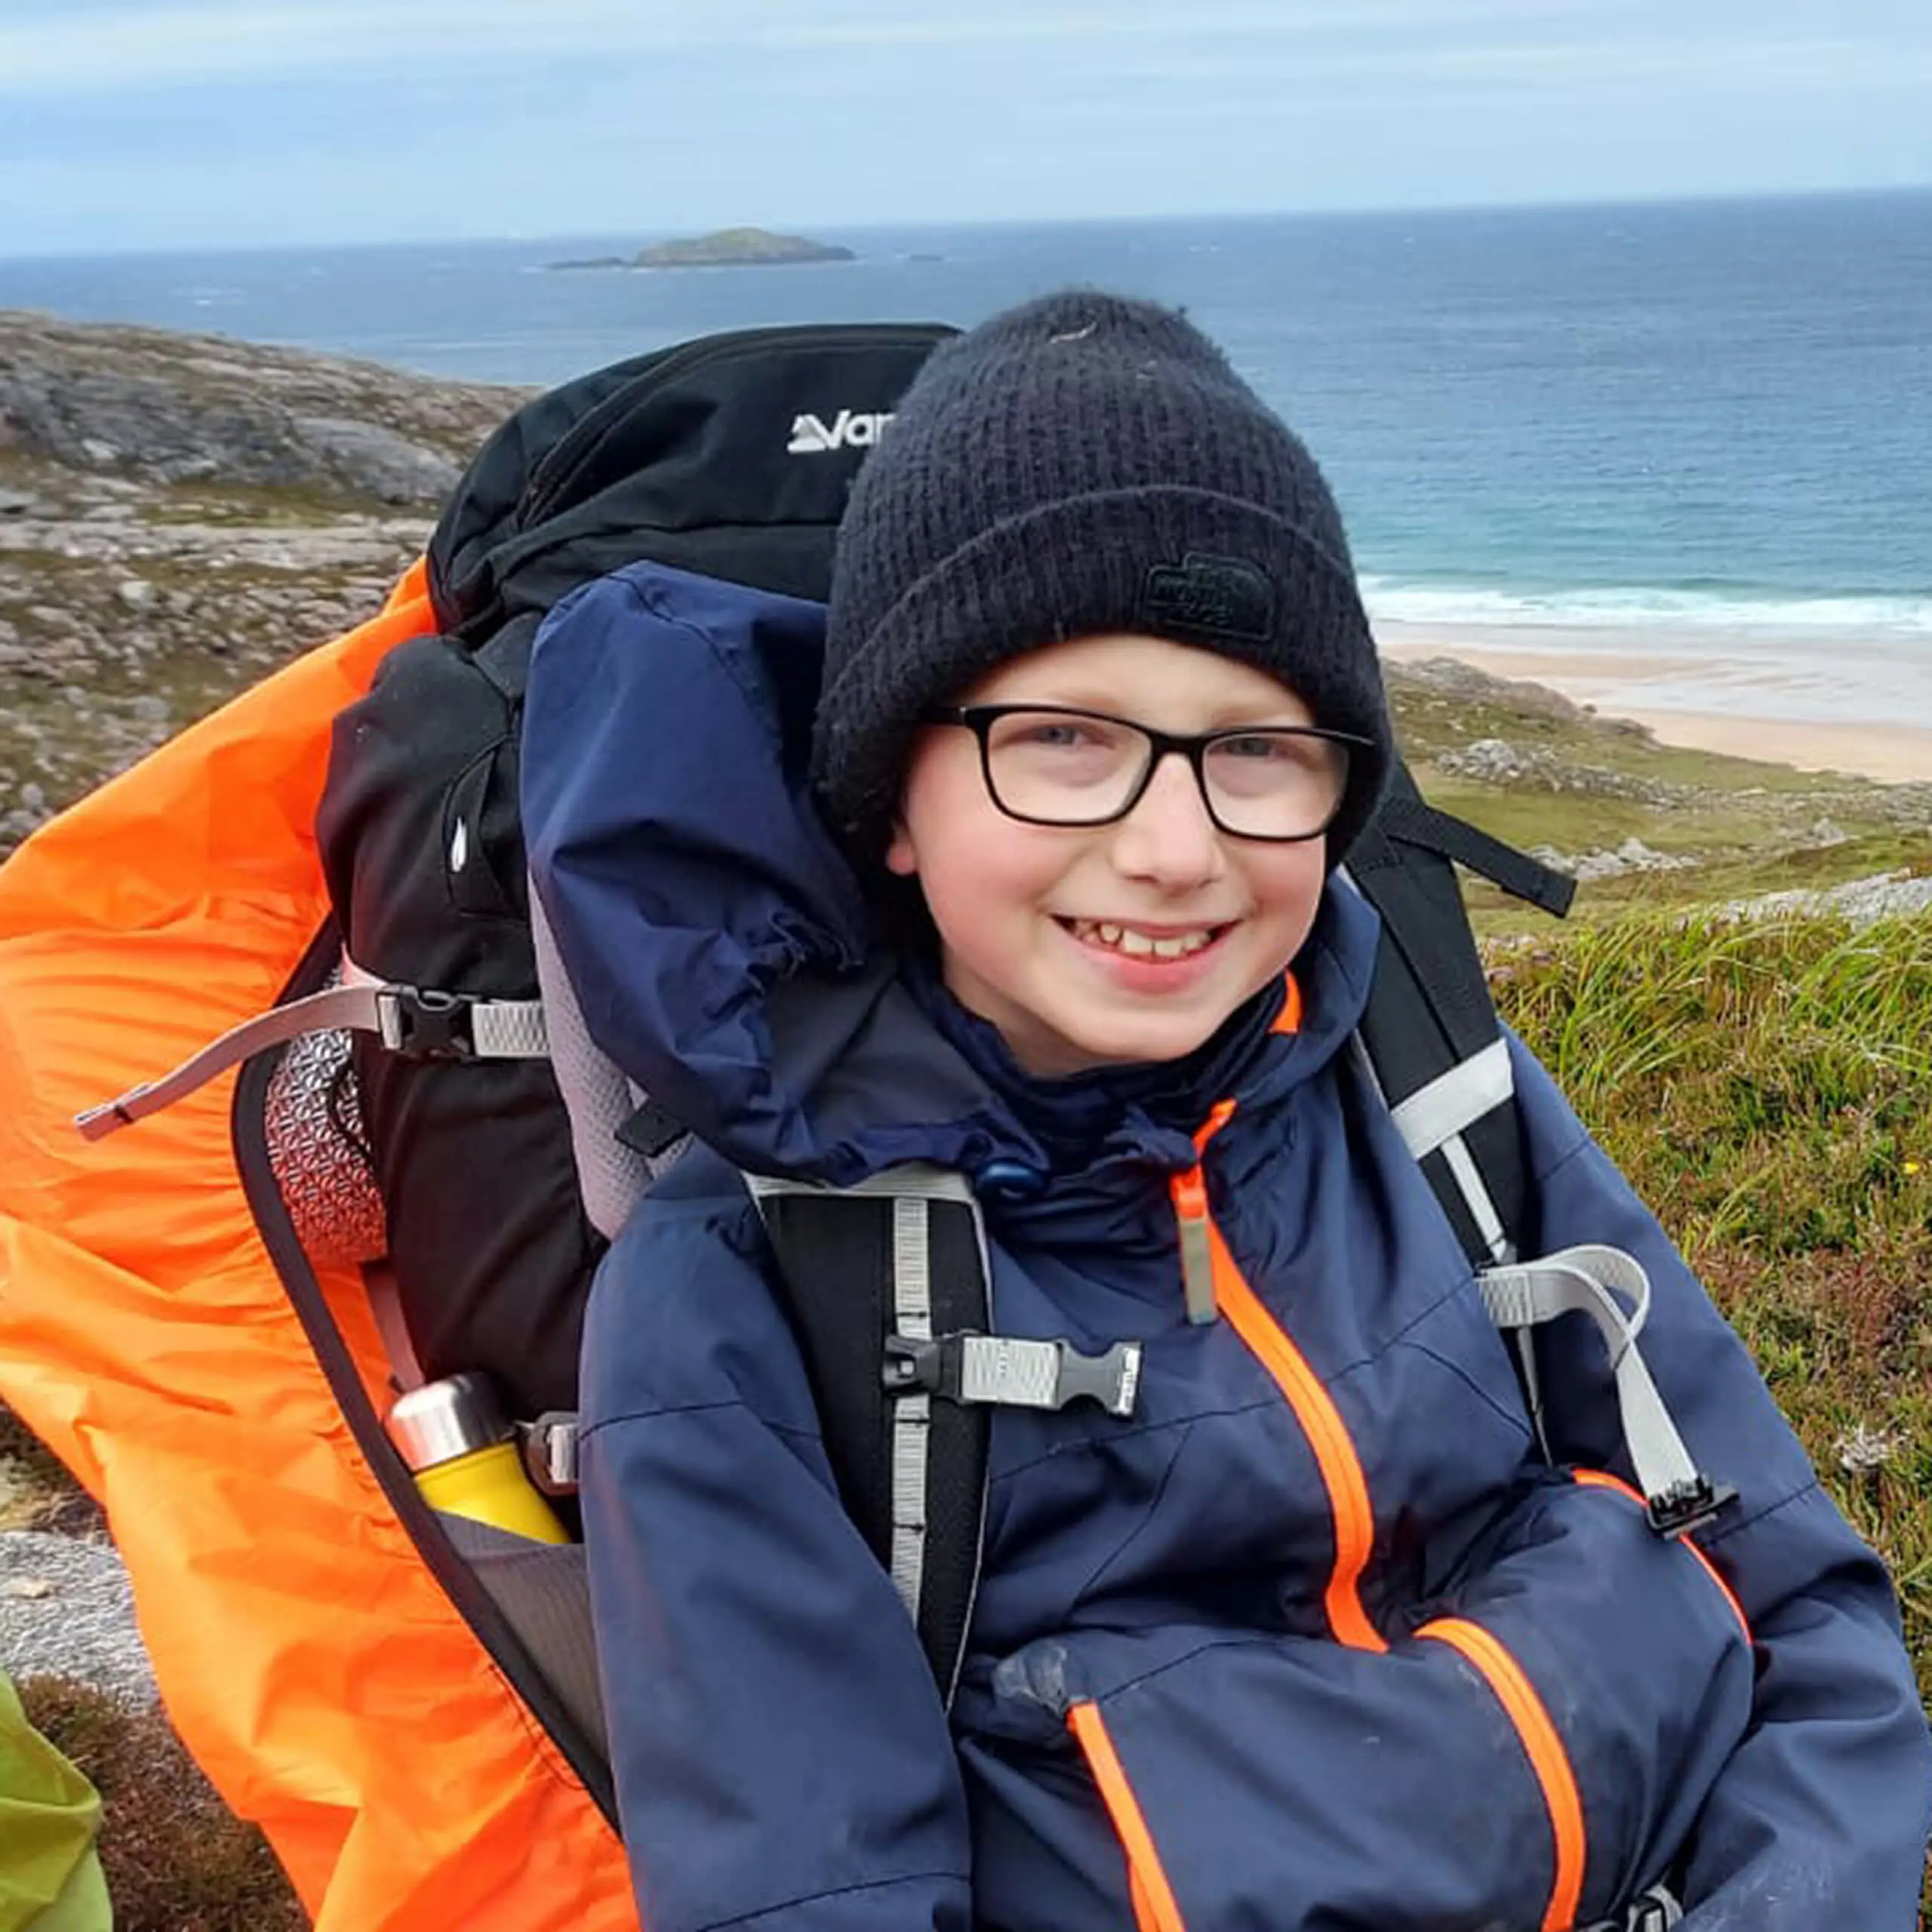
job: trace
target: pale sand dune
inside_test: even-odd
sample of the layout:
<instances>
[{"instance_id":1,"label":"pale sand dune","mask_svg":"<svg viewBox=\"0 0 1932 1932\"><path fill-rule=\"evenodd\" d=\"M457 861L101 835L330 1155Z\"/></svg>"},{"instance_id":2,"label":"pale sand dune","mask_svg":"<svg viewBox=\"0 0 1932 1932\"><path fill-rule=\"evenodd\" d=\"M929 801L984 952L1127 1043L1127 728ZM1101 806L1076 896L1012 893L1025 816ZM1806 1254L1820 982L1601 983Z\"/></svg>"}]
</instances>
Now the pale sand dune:
<instances>
[{"instance_id":1,"label":"pale sand dune","mask_svg":"<svg viewBox=\"0 0 1932 1932\"><path fill-rule=\"evenodd\" d=\"M1741 689L1734 668L1750 649L1749 639L1726 640L1718 647L1734 672L1724 691L1710 690L1709 704L1729 702L1727 709L1681 709L1681 700L1711 666L1710 640L1703 654L1694 654L1690 640L1624 640L1614 633L1407 625L1384 621L1376 627L1383 655L1397 663L1438 657L1451 657L1494 676L1538 682L1606 715L1629 718L1649 728L1663 743L1772 761L1802 770L1847 772L1884 782L1932 782L1932 722L1811 723L1750 715L1749 681ZM1776 672L1767 669L1764 685L1777 684ZM1670 703L1654 701L1667 691Z\"/></svg>"}]
</instances>

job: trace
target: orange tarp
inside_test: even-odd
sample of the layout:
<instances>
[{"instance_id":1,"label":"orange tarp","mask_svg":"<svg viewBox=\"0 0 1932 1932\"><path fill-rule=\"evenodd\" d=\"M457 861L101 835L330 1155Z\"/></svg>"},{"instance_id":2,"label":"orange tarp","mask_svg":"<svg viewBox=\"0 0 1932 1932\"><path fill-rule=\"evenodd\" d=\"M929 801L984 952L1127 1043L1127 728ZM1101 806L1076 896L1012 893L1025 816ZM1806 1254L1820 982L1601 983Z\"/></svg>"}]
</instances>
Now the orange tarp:
<instances>
[{"instance_id":1,"label":"orange tarp","mask_svg":"<svg viewBox=\"0 0 1932 1932\"><path fill-rule=\"evenodd\" d=\"M359 694L391 645L432 627L419 564L374 620L296 662L37 832L0 872L0 1398L53 1447L107 1510L170 1718L230 1806L263 1825L321 1932L635 1932L623 1850L583 1788L435 1583L361 1455L297 1318L245 1201L230 1141L232 1074L131 1129L90 1146L71 1125L75 1113L171 1066L230 1025L272 1004L328 912L311 829L335 711ZM383 1373L366 1319L347 1337L372 1388ZM356 1284L323 1274L324 1291L347 1319Z\"/></svg>"}]
</instances>

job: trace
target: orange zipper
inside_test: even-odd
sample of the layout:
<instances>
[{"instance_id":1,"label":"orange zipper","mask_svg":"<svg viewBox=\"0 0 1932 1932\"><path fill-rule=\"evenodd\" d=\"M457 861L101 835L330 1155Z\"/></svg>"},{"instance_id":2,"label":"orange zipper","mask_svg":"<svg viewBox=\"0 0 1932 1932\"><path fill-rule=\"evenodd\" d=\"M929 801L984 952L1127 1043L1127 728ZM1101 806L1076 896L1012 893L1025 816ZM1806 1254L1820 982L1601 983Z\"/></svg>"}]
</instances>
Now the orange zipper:
<instances>
[{"instance_id":1,"label":"orange zipper","mask_svg":"<svg viewBox=\"0 0 1932 1932\"><path fill-rule=\"evenodd\" d=\"M1540 1932L1570 1932L1580 1903L1587 1861L1587 1839L1582 1802L1567 1751L1544 1704L1518 1663L1505 1646L1484 1627L1464 1618L1442 1618L1426 1624L1416 1632L1417 1638L1441 1641L1456 1649L1485 1680L1515 1728L1543 1795L1554 1838L1554 1871Z\"/></svg>"},{"instance_id":2,"label":"orange zipper","mask_svg":"<svg viewBox=\"0 0 1932 1932\"><path fill-rule=\"evenodd\" d=\"M1329 1499L1335 1537L1335 1561L1324 1599L1333 1635L1347 1646L1380 1653L1389 1647L1361 1606L1358 1585L1372 1551L1375 1527L1364 1475L1346 1427L1329 1394L1296 1346L1247 1284L1210 1214L1201 1160L1170 1183L1178 1225L1185 1291L1190 1320L1211 1320L1217 1312L1225 1315L1287 1398L1310 1445ZM1198 1156L1235 1111L1234 1101L1219 1103L1195 1140Z\"/></svg>"}]
</instances>

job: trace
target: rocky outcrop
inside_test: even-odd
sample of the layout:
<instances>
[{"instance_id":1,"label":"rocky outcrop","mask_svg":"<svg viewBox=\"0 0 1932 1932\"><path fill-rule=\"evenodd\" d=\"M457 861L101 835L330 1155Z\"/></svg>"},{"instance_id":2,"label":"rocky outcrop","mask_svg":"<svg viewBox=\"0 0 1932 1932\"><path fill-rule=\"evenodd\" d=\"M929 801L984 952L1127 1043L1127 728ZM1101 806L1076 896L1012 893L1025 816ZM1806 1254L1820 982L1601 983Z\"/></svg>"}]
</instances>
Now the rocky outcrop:
<instances>
[{"instance_id":1,"label":"rocky outcrop","mask_svg":"<svg viewBox=\"0 0 1932 1932\"><path fill-rule=\"evenodd\" d=\"M395 506L435 506L448 491L476 445L512 405L515 393L489 386L435 382L367 363L146 329L76 325L19 312L0 312L0 448L85 472L158 483L260 486Z\"/></svg>"},{"instance_id":2,"label":"rocky outcrop","mask_svg":"<svg viewBox=\"0 0 1932 1932\"><path fill-rule=\"evenodd\" d=\"M1486 738L1477 740L1461 750L1438 755L1434 761L1438 771L1485 783L1556 792L1579 792L1601 797L1632 798L1654 806L1684 803L1693 795L1690 789L1579 761L1542 746L1519 747L1505 740Z\"/></svg>"},{"instance_id":3,"label":"rocky outcrop","mask_svg":"<svg viewBox=\"0 0 1932 1932\"><path fill-rule=\"evenodd\" d=\"M427 537L434 512L475 450L528 392L435 380L361 362L204 337L0 312L0 858L51 814L290 657L369 615Z\"/></svg>"}]
</instances>

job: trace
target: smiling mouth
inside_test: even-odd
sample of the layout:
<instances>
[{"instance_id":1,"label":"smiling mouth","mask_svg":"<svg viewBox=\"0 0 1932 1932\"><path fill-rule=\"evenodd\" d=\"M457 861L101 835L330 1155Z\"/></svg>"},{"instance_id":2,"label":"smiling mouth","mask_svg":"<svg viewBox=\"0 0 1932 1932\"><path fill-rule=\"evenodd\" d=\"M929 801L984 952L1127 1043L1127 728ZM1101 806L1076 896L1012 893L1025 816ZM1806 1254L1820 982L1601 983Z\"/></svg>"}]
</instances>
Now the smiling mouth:
<instances>
[{"instance_id":1,"label":"smiling mouth","mask_svg":"<svg viewBox=\"0 0 1932 1932\"><path fill-rule=\"evenodd\" d=\"M1176 931L1150 932L1121 924L1084 919L1063 918L1059 922L1078 942L1130 958L1153 960L1175 960L1191 957L1212 945L1231 928L1227 922Z\"/></svg>"}]
</instances>

